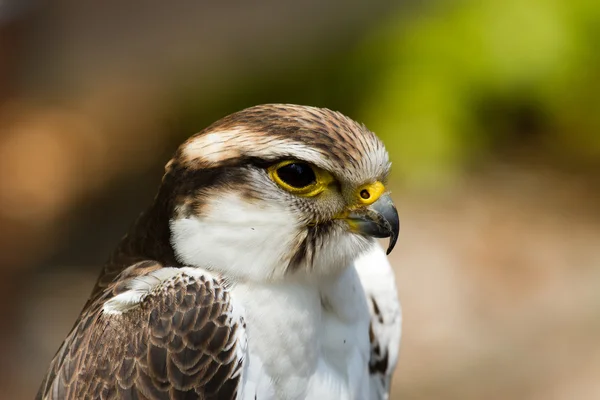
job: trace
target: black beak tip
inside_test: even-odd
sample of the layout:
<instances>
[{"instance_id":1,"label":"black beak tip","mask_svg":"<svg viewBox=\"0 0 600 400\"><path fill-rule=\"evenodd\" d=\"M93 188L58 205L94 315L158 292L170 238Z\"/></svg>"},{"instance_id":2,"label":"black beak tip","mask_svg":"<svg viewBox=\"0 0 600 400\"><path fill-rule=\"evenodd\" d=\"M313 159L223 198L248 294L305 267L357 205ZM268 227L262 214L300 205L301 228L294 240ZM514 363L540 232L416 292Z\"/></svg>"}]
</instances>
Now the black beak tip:
<instances>
[{"instance_id":1,"label":"black beak tip","mask_svg":"<svg viewBox=\"0 0 600 400\"><path fill-rule=\"evenodd\" d=\"M397 241L397 235L393 234L394 235L390 236L390 239L388 247L386 251L386 255L388 255L391 253L395 246Z\"/></svg>"},{"instance_id":2,"label":"black beak tip","mask_svg":"<svg viewBox=\"0 0 600 400\"><path fill-rule=\"evenodd\" d=\"M388 204L386 208L381 210L387 226L387 230L389 238L390 238L388 247L386 253L388 255L391 253L395 246L399 235L400 224L399 217L397 210L395 206L388 196Z\"/></svg>"}]
</instances>

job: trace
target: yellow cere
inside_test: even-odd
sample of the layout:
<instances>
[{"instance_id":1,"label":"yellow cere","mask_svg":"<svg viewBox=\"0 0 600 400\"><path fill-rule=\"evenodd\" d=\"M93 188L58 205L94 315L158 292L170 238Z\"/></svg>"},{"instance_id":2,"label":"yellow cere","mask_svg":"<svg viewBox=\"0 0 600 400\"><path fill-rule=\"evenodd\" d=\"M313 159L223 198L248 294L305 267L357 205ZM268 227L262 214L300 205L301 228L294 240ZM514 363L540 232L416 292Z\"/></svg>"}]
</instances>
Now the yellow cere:
<instances>
[{"instance_id":1,"label":"yellow cere","mask_svg":"<svg viewBox=\"0 0 600 400\"><path fill-rule=\"evenodd\" d=\"M357 189L357 197L359 204L369 205L377 201L381 195L385 192L385 186L380 181L376 181L362 186Z\"/></svg>"}]
</instances>

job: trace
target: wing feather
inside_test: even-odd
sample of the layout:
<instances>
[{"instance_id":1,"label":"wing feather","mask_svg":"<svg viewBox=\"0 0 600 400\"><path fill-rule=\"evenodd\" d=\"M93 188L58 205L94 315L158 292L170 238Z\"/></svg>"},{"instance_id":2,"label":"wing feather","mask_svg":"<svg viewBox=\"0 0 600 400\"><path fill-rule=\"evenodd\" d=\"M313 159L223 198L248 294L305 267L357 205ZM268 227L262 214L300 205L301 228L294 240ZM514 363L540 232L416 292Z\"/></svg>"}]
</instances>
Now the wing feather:
<instances>
[{"instance_id":1,"label":"wing feather","mask_svg":"<svg viewBox=\"0 0 600 400\"><path fill-rule=\"evenodd\" d=\"M171 268L171 276L165 280L159 279L169 275L156 272L165 269L160 264L146 261L125 269L117 280L89 302L73 329L57 353L36 397L45 400L98 398L103 399L235 399L240 388L245 352L245 331L241 314L234 308L228 291L223 282L211 276L185 272L186 268ZM116 296L134 290L142 301L120 312L108 313L104 306Z\"/></svg>"}]
</instances>

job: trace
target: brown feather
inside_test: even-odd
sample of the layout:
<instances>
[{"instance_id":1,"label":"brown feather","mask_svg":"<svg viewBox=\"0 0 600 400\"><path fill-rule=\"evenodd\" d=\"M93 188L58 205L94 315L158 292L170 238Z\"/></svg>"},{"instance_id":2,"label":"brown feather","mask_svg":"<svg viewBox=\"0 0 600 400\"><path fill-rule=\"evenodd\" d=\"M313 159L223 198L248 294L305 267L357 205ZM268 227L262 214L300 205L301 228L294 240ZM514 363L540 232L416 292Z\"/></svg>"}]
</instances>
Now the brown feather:
<instances>
[{"instance_id":1,"label":"brown feather","mask_svg":"<svg viewBox=\"0 0 600 400\"><path fill-rule=\"evenodd\" d=\"M232 307L227 289L216 279L199 279L187 276L175 277L172 283L162 285L162 289L153 291L137 307L122 314L105 314L102 308L104 303L125 287L120 280L106 288L103 295L89 305L55 357L37 398L50 400L94 398L203 399L216 396L220 399L234 399L238 389L242 360L231 356L242 343L236 333L242 322L231 318ZM148 267L148 261L138 263L146 275L157 269ZM128 268L123 275L132 279L143 276Z\"/></svg>"}]
</instances>

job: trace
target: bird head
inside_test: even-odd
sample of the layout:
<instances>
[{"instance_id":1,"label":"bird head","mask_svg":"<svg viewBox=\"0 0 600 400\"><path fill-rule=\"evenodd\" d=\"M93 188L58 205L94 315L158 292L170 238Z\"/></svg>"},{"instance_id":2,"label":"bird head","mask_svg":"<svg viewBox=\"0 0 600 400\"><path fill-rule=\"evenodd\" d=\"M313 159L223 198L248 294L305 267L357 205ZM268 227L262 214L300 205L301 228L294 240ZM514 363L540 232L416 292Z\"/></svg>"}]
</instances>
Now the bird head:
<instances>
[{"instance_id":1,"label":"bird head","mask_svg":"<svg viewBox=\"0 0 600 400\"><path fill-rule=\"evenodd\" d=\"M381 141L371 131L342 114L325 109L304 106L275 104L255 106L225 117L184 142L167 165L158 197L168 196L167 206L169 218L170 242L177 260L182 264L214 270L233 280L267 281L305 277L321 277L340 272L373 245L374 238L390 237L388 254L395 245L399 227L398 214L386 189L386 181L390 166L387 152Z\"/></svg>"}]
</instances>

